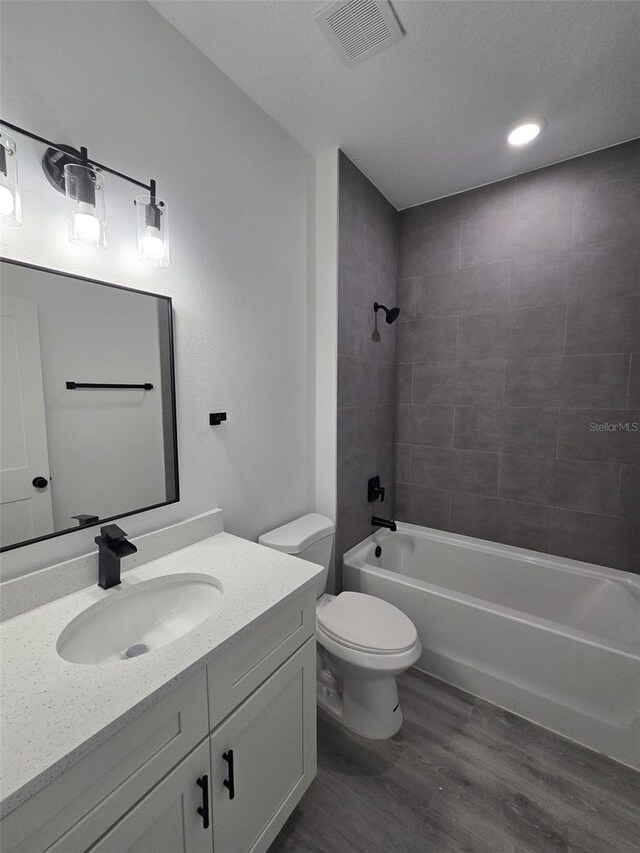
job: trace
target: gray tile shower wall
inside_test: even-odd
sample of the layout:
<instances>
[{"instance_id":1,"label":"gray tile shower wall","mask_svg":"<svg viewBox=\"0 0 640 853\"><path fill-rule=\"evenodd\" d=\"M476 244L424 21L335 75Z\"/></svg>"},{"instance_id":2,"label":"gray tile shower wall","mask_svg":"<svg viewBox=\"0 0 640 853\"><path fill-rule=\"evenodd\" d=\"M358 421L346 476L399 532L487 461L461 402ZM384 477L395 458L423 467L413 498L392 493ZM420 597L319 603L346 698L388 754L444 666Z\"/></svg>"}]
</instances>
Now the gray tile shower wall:
<instances>
[{"instance_id":1,"label":"gray tile shower wall","mask_svg":"<svg viewBox=\"0 0 640 853\"><path fill-rule=\"evenodd\" d=\"M344 552L371 533L370 518L374 511L384 516L394 517L394 426L396 397L395 358L395 340L397 324L387 325L382 316L375 322L373 304L377 301L389 307L396 305L396 288L398 225L398 212L341 151L339 158L339 223L338 330L337 519L336 555L339 566ZM378 473L387 491L384 504L367 502L367 480Z\"/></svg>"},{"instance_id":2,"label":"gray tile shower wall","mask_svg":"<svg viewBox=\"0 0 640 853\"><path fill-rule=\"evenodd\" d=\"M397 519L640 573L640 139L635 141L400 212L397 299L402 311L396 327L396 515ZM345 397L384 411L375 399L375 367L360 355L361 365L342 367ZM356 447L364 451L360 464L373 468L379 444L366 448L345 436L349 428L344 422L339 446L354 456ZM347 545L368 532L350 524ZM346 277L341 306L353 305ZM385 372L385 389L392 384Z\"/></svg>"}]
</instances>

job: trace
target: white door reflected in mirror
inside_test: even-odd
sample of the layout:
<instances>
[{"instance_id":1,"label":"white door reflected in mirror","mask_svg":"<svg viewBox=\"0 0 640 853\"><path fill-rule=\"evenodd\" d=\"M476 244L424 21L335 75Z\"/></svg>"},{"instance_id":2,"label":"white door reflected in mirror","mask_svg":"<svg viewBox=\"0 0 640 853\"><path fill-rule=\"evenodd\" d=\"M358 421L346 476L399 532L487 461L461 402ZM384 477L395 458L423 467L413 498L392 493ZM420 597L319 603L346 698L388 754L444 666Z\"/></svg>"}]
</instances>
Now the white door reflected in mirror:
<instances>
[{"instance_id":1,"label":"white door reflected in mirror","mask_svg":"<svg viewBox=\"0 0 640 853\"><path fill-rule=\"evenodd\" d=\"M11 296L3 296L0 304L0 543L7 544L46 535L53 530L53 515L49 474L49 461L39 337L37 305L35 301ZM37 488L38 481L46 484Z\"/></svg>"}]
</instances>

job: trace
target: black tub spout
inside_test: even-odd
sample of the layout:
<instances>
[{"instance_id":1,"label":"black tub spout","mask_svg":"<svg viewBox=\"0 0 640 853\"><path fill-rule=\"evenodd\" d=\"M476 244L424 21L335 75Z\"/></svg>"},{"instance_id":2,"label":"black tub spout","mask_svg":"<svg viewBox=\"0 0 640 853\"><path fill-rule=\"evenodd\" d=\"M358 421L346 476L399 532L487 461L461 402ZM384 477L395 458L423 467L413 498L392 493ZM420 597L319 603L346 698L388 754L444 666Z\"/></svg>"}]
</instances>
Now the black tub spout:
<instances>
[{"instance_id":1,"label":"black tub spout","mask_svg":"<svg viewBox=\"0 0 640 853\"><path fill-rule=\"evenodd\" d=\"M397 526L395 521L373 516L371 519L371 525L375 527L384 528L388 529L393 532L397 532Z\"/></svg>"}]
</instances>

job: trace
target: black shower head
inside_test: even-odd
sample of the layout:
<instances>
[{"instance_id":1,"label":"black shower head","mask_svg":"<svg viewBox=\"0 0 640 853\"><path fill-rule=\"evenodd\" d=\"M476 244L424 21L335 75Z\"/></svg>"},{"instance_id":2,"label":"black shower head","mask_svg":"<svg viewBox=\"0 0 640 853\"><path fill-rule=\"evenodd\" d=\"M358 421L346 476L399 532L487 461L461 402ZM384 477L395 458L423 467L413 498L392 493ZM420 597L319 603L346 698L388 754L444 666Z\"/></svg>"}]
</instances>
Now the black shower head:
<instances>
[{"instance_id":1,"label":"black shower head","mask_svg":"<svg viewBox=\"0 0 640 853\"><path fill-rule=\"evenodd\" d=\"M388 311L386 318L386 322L389 324L393 323L397 319L399 315L400 311L399 307L394 307Z\"/></svg>"},{"instance_id":2,"label":"black shower head","mask_svg":"<svg viewBox=\"0 0 640 853\"><path fill-rule=\"evenodd\" d=\"M385 306L379 303L375 302L374 305L374 310L377 314L378 310L383 310L385 313L386 324L392 324L398 317L400 312L400 308L396 307L389 309Z\"/></svg>"}]
</instances>

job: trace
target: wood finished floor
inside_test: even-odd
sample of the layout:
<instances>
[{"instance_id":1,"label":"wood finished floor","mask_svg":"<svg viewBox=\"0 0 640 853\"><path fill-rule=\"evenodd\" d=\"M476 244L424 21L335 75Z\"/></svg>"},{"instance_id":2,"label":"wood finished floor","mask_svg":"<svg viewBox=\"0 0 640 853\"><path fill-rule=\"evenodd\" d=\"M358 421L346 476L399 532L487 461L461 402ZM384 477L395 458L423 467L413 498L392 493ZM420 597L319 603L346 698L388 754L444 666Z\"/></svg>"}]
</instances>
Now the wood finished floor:
<instances>
[{"instance_id":1,"label":"wood finished floor","mask_svg":"<svg viewBox=\"0 0 640 853\"><path fill-rule=\"evenodd\" d=\"M348 732L321 714L318 721L318 776L268 852L272 853L537 853L640 853L640 774L471 696L411 669L398 680L405 723L400 733L388 741L371 741Z\"/></svg>"}]
</instances>

